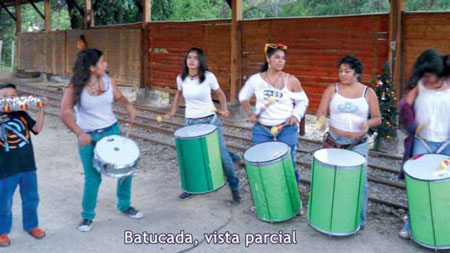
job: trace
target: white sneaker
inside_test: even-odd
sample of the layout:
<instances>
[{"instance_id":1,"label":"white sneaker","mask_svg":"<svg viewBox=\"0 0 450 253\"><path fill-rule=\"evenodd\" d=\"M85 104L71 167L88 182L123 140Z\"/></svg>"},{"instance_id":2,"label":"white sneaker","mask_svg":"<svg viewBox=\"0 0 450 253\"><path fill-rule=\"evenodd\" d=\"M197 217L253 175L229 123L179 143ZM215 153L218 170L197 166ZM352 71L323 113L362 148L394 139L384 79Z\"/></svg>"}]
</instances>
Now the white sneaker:
<instances>
[{"instance_id":1,"label":"white sneaker","mask_svg":"<svg viewBox=\"0 0 450 253\"><path fill-rule=\"evenodd\" d=\"M142 212L137 210L133 207L130 206L127 210L123 211L120 211L120 212L129 217L135 219L139 219L143 217L143 213Z\"/></svg>"},{"instance_id":2,"label":"white sneaker","mask_svg":"<svg viewBox=\"0 0 450 253\"><path fill-rule=\"evenodd\" d=\"M92 220L84 219L80 222L80 223L78 227L78 230L82 232L86 232L90 231L92 224Z\"/></svg>"},{"instance_id":3,"label":"white sneaker","mask_svg":"<svg viewBox=\"0 0 450 253\"><path fill-rule=\"evenodd\" d=\"M410 238L410 231L405 229L402 229L399 233L399 237L400 237L404 239L409 240Z\"/></svg>"}]
</instances>

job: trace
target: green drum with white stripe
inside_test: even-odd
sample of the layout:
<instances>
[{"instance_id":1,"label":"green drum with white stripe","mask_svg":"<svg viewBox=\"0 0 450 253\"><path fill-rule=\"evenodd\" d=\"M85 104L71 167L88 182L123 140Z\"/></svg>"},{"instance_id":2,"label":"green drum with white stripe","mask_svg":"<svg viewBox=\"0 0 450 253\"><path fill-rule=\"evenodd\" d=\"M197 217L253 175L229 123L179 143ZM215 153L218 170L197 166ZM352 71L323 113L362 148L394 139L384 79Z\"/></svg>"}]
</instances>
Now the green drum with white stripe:
<instances>
[{"instance_id":1,"label":"green drum with white stripe","mask_svg":"<svg viewBox=\"0 0 450 253\"><path fill-rule=\"evenodd\" d=\"M352 151L340 149L322 149L314 153L312 165L311 187L307 213L308 221L309 225L320 232L333 236L345 236L352 235L359 231L360 227L360 220L361 208L365 170L364 166L366 159L361 155Z\"/></svg>"},{"instance_id":2,"label":"green drum with white stripe","mask_svg":"<svg viewBox=\"0 0 450 253\"><path fill-rule=\"evenodd\" d=\"M210 124L197 124L180 128L174 133L179 165L182 191L193 194L202 194L217 190L225 184L221 157L217 127Z\"/></svg>"},{"instance_id":3,"label":"green drum with white stripe","mask_svg":"<svg viewBox=\"0 0 450 253\"><path fill-rule=\"evenodd\" d=\"M413 157L404 164L404 170L406 175L405 180L406 184L409 209L409 216L411 228L411 237L417 243L425 247L433 249L450 249L450 169L446 166L442 169L439 167L442 162L450 158L449 156L440 154L426 154Z\"/></svg>"},{"instance_id":4,"label":"green drum with white stripe","mask_svg":"<svg viewBox=\"0 0 450 253\"><path fill-rule=\"evenodd\" d=\"M244 154L244 158L251 191L255 207L257 217L262 220L272 222L278 222L286 220L296 216L299 212L301 207L301 203L292 160L290 153L290 149L287 144L279 142L265 142L250 147Z\"/></svg>"}]
</instances>

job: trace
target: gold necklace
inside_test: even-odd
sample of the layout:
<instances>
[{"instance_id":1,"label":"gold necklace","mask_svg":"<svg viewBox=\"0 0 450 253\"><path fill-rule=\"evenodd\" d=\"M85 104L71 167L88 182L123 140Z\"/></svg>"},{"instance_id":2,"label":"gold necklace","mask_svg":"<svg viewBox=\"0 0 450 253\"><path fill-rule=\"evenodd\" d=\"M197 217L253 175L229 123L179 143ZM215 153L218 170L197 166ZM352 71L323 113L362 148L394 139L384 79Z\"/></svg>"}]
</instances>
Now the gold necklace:
<instances>
[{"instance_id":1,"label":"gold necklace","mask_svg":"<svg viewBox=\"0 0 450 253\"><path fill-rule=\"evenodd\" d=\"M269 76L268 72L266 72L266 76L268 80L272 85L272 86L276 86L276 83L278 80L278 78L279 80L282 74L281 72L275 80L275 82L273 82Z\"/></svg>"}]
</instances>

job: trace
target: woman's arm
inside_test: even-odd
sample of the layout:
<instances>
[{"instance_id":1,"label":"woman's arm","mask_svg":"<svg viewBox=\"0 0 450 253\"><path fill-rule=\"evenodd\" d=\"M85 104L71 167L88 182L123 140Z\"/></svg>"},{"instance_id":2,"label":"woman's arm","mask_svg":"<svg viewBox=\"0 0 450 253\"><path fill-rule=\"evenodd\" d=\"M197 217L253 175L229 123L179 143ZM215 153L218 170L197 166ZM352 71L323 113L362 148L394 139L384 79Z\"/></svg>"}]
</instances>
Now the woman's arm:
<instances>
[{"instance_id":1,"label":"woman's arm","mask_svg":"<svg viewBox=\"0 0 450 253\"><path fill-rule=\"evenodd\" d=\"M334 84L330 84L325 90L323 94L318 108L316 114L318 127L322 129L323 131L326 127L326 118L328 114L329 106L329 104L334 94Z\"/></svg>"},{"instance_id":2,"label":"woman's arm","mask_svg":"<svg viewBox=\"0 0 450 253\"><path fill-rule=\"evenodd\" d=\"M368 95L368 100L370 111L371 118L367 121L367 128L372 128L380 125L381 123L381 117L379 104L377 95L376 94L372 88L368 88L367 97ZM367 132L367 129L363 129L366 130Z\"/></svg>"},{"instance_id":3,"label":"woman's arm","mask_svg":"<svg viewBox=\"0 0 450 253\"><path fill-rule=\"evenodd\" d=\"M221 110L225 117L228 116L228 111L226 97L222 89L221 88L217 88L219 89L214 90L214 92L217 96L220 102L221 106Z\"/></svg>"},{"instance_id":4,"label":"woman's arm","mask_svg":"<svg viewBox=\"0 0 450 253\"><path fill-rule=\"evenodd\" d=\"M89 134L85 133L77 124L73 116L73 110L74 92L74 88L72 84L65 89L62 100L60 108L60 116L64 124L73 132L77 134L80 144L83 147L91 142L91 138Z\"/></svg>"}]
</instances>

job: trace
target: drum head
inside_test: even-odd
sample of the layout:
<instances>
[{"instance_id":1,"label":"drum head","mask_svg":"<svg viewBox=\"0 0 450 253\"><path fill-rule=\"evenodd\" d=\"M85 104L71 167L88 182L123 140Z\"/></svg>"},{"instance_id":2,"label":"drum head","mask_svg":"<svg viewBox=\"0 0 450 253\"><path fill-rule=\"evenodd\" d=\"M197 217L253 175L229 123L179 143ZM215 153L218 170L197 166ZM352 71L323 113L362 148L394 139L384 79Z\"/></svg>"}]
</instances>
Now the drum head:
<instances>
[{"instance_id":1,"label":"drum head","mask_svg":"<svg viewBox=\"0 0 450 253\"><path fill-rule=\"evenodd\" d=\"M314 159L318 161L323 164L334 166L347 168L350 167L357 167L362 165L367 161L364 157L358 153L353 151L342 149L322 149L314 152Z\"/></svg>"},{"instance_id":2,"label":"drum head","mask_svg":"<svg viewBox=\"0 0 450 253\"><path fill-rule=\"evenodd\" d=\"M95 153L101 160L114 165L118 167L123 167L133 163L137 161L140 155L139 149L136 143L132 140L128 138L122 136L116 135L113 135L102 138L100 141L98 141L95 147Z\"/></svg>"},{"instance_id":3,"label":"drum head","mask_svg":"<svg viewBox=\"0 0 450 253\"><path fill-rule=\"evenodd\" d=\"M412 158L405 162L404 166L404 170L407 175L415 179L425 181L429 181L450 180L450 169L440 169L439 166L445 160L450 158L449 156L440 154L423 154L425 155L420 155Z\"/></svg>"},{"instance_id":4,"label":"drum head","mask_svg":"<svg viewBox=\"0 0 450 253\"><path fill-rule=\"evenodd\" d=\"M269 163L276 162L282 159L288 155L290 150L289 146L287 144L280 142L266 142L258 144L251 147L245 151L244 156L244 160L249 163L254 164Z\"/></svg>"},{"instance_id":5,"label":"drum head","mask_svg":"<svg viewBox=\"0 0 450 253\"><path fill-rule=\"evenodd\" d=\"M214 132L217 128L215 125L209 124L195 124L178 129L173 135L177 138L196 138L204 136Z\"/></svg>"}]
</instances>

